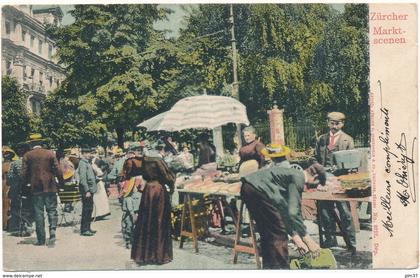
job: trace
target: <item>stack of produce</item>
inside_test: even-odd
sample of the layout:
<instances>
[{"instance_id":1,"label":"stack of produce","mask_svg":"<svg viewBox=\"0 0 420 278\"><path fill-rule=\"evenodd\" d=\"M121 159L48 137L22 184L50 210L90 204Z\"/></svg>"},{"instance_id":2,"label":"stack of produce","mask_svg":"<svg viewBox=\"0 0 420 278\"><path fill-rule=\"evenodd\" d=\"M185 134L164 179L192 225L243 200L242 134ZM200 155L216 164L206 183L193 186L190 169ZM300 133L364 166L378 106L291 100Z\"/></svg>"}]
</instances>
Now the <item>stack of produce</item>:
<instances>
[{"instance_id":1,"label":"stack of produce","mask_svg":"<svg viewBox=\"0 0 420 278\"><path fill-rule=\"evenodd\" d=\"M363 197L370 196L371 194L371 185L370 180L369 173L354 173L350 174L344 175L338 177L341 183L342 188L343 188L348 196L353 197Z\"/></svg>"}]
</instances>

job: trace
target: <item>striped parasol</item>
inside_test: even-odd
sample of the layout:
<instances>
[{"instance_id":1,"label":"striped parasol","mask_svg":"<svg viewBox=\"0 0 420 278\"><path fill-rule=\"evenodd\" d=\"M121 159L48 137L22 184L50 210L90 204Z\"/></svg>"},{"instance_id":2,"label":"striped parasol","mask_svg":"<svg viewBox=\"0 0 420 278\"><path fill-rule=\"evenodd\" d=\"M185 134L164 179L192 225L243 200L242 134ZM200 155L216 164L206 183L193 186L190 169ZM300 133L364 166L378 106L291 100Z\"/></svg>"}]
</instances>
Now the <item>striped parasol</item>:
<instances>
[{"instance_id":1,"label":"striped parasol","mask_svg":"<svg viewBox=\"0 0 420 278\"><path fill-rule=\"evenodd\" d=\"M178 131L193 128L205 128L210 129L230 123L242 124L249 125L249 121L247 115L245 106L237 100L232 98L223 96L202 95L184 98L179 101L169 110L139 124L138 126L146 127L148 131L155 131L159 130L172 131Z\"/></svg>"}]
</instances>

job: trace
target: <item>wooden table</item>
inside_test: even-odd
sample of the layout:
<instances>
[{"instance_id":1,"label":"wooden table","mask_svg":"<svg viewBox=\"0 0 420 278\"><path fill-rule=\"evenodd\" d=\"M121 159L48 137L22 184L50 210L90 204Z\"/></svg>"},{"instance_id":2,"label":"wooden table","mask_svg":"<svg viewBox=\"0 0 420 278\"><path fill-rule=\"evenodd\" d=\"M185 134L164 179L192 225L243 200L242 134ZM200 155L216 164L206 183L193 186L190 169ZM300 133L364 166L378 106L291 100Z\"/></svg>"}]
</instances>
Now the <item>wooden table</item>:
<instances>
[{"instance_id":1,"label":"wooden table","mask_svg":"<svg viewBox=\"0 0 420 278\"><path fill-rule=\"evenodd\" d=\"M241 243L240 239L241 233L242 214L245 208L245 204L240 199L240 193L229 193L207 192L191 189L179 189L178 192L185 194L184 205L182 212L180 239L180 248L183 248L183 244L186 237L192 238L195 252L198 252L197 230L191 198L190 194L210 195L218 197L232 197L240 200L240 209L237 220L234 219L236 231L235 232L235 241L233 251L233 264L237 263L238 252L253 254L255 257L257 268L260 269L261 265L255 234L255 228L253 224L253 220L249 214L252 246ZM370 197L356 198L352 198L343 193L333 194L329 192L313 191L315 192L304 192L301 199L305 199L319 201L348 201L350 204L351 212L355 227L359 232L360 228L359 219L357 213L357 202L371 202ZM319 217L319 213L317 213L320 241L322 245L322 230L319 225L320 221ZM185 228L187 220L189 220L191 224L191 231L187 231ZM340 223L339 227L342 232L342 230ZM189 217L187 217L187 209L188 211Z\"/></svg>"},{"instance_id":2,"label":"wooden table","mask_svg":"<svg viewBox=\"0 0 420 278\"><path fill-rule=\"evenodd\" d=\"M359 218L357 212L357 202L371 202L371 197L357 197L355 198L347 196L345 193L336 193L317 191L313 192L303 192L302 199L312 200L319 201L344 201L349 202L351 214L355 228L355 231L358 232L360 231L360 223ZM319 206L317 201L317 218L319 231L320 243L322 246L323 242L323 232L320 223L320 215L319 210L320 212ZM335 218L340 230L343 237L347 244L349 240L347 238L345 233L343 233L343 229L339 220L338 215L334 214Z\"/></svg>"},{"instance_id":3,"label":"wooden table","mask_svg":"<svg viewBox=\"0 0 420 278\"><path fill-rule=\"evenodd\" d=\"M195 215L190 194L199 194L204 195L206 194L221 198L232 197L240 200L240 208L237 219L232 215L235 226L235 241L233 251L233 263L237 264L238 253L246 253L254 255L257 267L257 269L261 269L261 264L255 234L255 230L252 217L248 214L250 221L250 227L252 247L250 247L240 241L242 217L245 205L240 199L239 193L230 193L208 192L193 190L179 189L178 192L185 194L184 203L181 219L180 244L180 248L183 248L183 244L186 237L192 238L195 252L198 253L197 229L194 215ZM190 221L191 227L191 231L187 231L185 227L188 220ZM187 217L187 209L188 211L189 217Z\"/></svg>"}]
</instances>

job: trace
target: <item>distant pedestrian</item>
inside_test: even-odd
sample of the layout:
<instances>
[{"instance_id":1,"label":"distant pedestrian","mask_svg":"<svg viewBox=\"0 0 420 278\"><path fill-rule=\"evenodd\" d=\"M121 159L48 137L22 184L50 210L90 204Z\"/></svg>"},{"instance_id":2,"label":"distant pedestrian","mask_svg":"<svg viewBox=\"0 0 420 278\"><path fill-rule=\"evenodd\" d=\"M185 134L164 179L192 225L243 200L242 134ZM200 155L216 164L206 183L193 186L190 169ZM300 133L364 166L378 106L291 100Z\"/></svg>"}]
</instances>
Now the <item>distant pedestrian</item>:
<instances>
[{"instance_id":1,"label":"distant pedestrian","mask_svg":"<svg viewBox=\"0 0 420 278\"><path fill-rule=\"evenodd\" d=\"M81 149L82 157L79 163L77 171L79 180L79 185L80 191L82 195L82 213L80 233L83 236L92 236L97 232L91 229L91 221L94 204L93 200L93 196L97 189L96 178L91 164L89 161L92 157L92 148L86 147Z\"/></svg>"},{"instance_id":2,"label":"distant pedestrian","mask_svg":"<svg viewBox=\"0 0 420 278\"><path fill-rule=\"evenodd\" d=\"M140 192L141 188L144 184L142 179L141 172L142 159L139 154L138 149L134 147L135 148L130 148L127 154L127 158L123 166L123 184L120 196L122 200L122 217L121 221L122 231L123 237L125 241L126 248L129 249L131 246L133 238L132 235L133 235L134 223L137 218L141 198L141 194Z\"/></svg>"},{"instance_id":3,"label":"distant pedestrian","mask_svg":"<svg viewBox=\"0 0 420 278\"><path fill-rule=\"evenodd\" d=\"M203 133L199 136L198 151L199 149L198 160L198 167L199 167L206 164L216 162L216 147L212 144L209 142L209 138L208 134L204 133Z\"/></svg>"},{"instance_id":4,"label":"distant pedestrian","mask_svg":"<svg viewBox=\"0 0 420 278\"><path fill-rule=\"evenodd\" d=\"M106 170L105 161L98 156L94 156L91 163L94 173L96 177L97 186L97 190L93 197L94 201L95 208L95 220L100 220L111 214L110 210L108 197L105 186Z\"/></svg>"},{"instance_id":5,"label":"distant pedestrian","mask_svg":"<svg viewBox=\"0 0 420 278\"><path fill-rule=\"evenodd\" d=\"M49 228L49 240L48 245L53 246L56 240L56 230L58 218L57 207L57 197L58 187L64 187L63 175L57 159L53 151L44 148L37 144L36 143L32 150L26 153L23 158L22 171L23 172L24 184L30 184L33 201L34 213L36 227L37 241L36 245L45 245L46 241L44 215L44 208L46 211L48 216Z\"/></svg>"},{"instance_id":6,"label":"distant pedestrian","mask_svg":"<svg viewBox=\"0 0 420 278\"><path fill-rule=\"evenodd\" d=\"M29 151L29 145L25 143L20 143L17 147L17 154L19 158L11 163L9 172L7 174L7 180L10 187L8 195L11 202L10 217L8 224L8 231L14 233L19 236L29 236L32 232L33 213L32 204L32 197L29 189L24 182L22 172L23 155Z\"/></svg>"}]
</instances>

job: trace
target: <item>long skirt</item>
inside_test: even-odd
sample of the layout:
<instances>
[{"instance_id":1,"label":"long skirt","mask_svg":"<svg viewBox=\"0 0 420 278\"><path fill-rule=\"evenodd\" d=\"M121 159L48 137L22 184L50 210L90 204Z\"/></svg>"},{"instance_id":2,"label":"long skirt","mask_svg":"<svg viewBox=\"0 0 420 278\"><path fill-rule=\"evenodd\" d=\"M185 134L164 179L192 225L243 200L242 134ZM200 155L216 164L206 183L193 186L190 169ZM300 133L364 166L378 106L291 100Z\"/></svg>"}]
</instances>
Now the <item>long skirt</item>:
<instances>
[{"instance_id":1,"label":"long skirt","mask_svg":"<svg viewBox=\"0 0 420 278\"><path fill-rule=\"evenodd\" d=\"M173 255L171 235L171 208L169 195L164 186L155 181L149 181L146 184L141 200L139 211L139 215L136 222L133 234L133 243L131 253L131 258L139 264L164 264L169 262L173 259Z\"/></svg>"},{"instance_id":2,"label":"long skirt","mask_svg":"<svg viewBox=\"0 0 420 278\"><path fill-rule=\"evenodd\" d=\"M94 218L102 217L106 216L110 214L110 210L108 197L106 192L104 182L100 180L97 184L97 190L95 193L93 198L94 202L95 209L95 213Z\"/></svg>"},{"instance_id":3,"label":"long skirt","mask_svg":"<svg viewBox=\"0 0 420 278\"><path fill-rule=\"evenodd\" d=\"M258 231L261 237L261 250L263 261L263 269L289 269L288 244L288 237L283 219L278 211L261 193L254 189L252 185L244 182L241 189L241 196L256 223Z\"/></svg>"}]
</instances>

